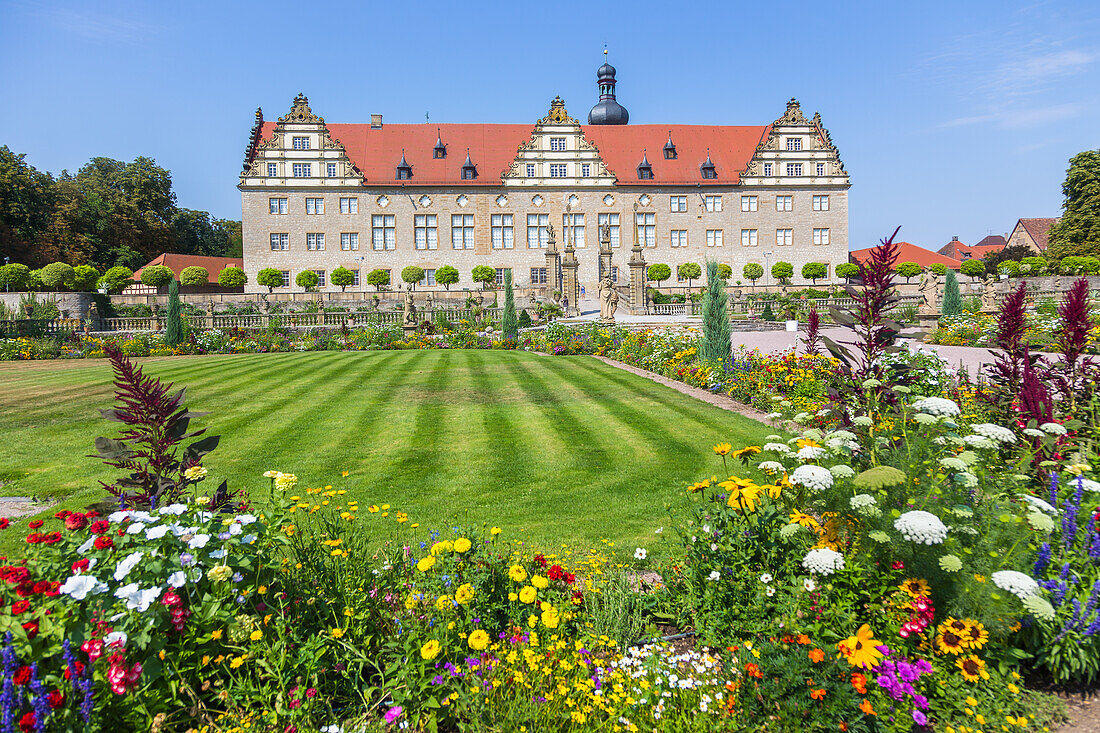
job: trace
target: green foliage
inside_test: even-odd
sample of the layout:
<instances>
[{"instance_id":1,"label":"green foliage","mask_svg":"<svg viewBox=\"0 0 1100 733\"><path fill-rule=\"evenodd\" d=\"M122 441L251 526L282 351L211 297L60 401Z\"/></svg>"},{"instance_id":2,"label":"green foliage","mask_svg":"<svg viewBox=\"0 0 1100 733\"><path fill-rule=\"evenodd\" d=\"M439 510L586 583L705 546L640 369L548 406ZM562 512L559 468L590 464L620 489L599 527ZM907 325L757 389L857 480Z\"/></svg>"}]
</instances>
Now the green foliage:
<instances>
[{"instance_id":1,"label":"green foliage","mask_svg":"<svg viewBox=\"0 0 1100 733\"><path fill-rule=\"evenodd\" d=\"M127 286L133 282L133 273L131 269L123 266L115 266L107 270L97 283L97 289L104 288L108 294L118 294Z\"/></svg>"},{"instance_id":2,"label":"green foliage","mask_svg":"<svg viewBox=\"0 0 1100 733\"><path fill-rule=\"evenodd\" d=\"M1010 277L1015 277L1019 275L1021 271L1021 267L1020 263L1012 260L1007 260L1001 262L997 267L998 274L1004 274Z\"/></svg>"},{"instance_id":3,"label":"green foliage","mask_svg":"<svg viewBox=\"0 0 1100 733\"><path fill-rule=\"evenodd\" d=\"M505 300L501 320L501 328L504 339L515 341L518 339L518 324L514 300L512 273L511 268L505 270L504 275Z\"/></svg>"},{"instance_id":4,"label":"green foliage","mask_svg":"<svg viewBox=\"0 0 1100 733\"><path fill-rule=\"evenodd\" d=\"M303 270L298 273L295 278L295 283L308 291L312 291L317 288L319 280L317 273L311 270Z\"/></svg>"},{"instance_id":5,"label":"green foliage","mask_svg":"<svg viewBox=\"0 0 1100 733\"><path fill-rule=\"evenodd\" d=\"M848 280L859 275L859 264L849 262L845 262L837 265L835 269L836 276Z\"/></svg>"},{"instance_id":6,"label":"green foliage","mask_svg":"<svg viewBox=\"0 0 1100 733\"><path fill-rule=\"evenodd\" d=\"M263 287L267 287L270 294L277 287L283 287L284 283L282 272L274 268L262 268L257 275L257 284Z\"/></svg>"},{"instance_id":7,"label":"green foliage","mask_svg":"<svg viewBox=\"0 0 1100 733\"><path fill-rule=\"evenodd\" d=\"M184 332L181 314L181 304L179 296L179 283L174 279L170 281L169 286L165 332L165 343L169 346L176 346L184 341Z\"/></svg>"},{"instance_id":8,"label":"green foliage","mask_svg":"<svg viewBox=\"0 0 1100 733\"><path fill-rule=\"evenodd\" d=\"M180 277L180 284L190 286L204 286L209 284L209 272L206 267L196 266L190 266L181 270Z\"/></svg>"},{"instance_id":9,"label":"green foliage","mask_svg":"<svg viewBox=\"0 0 1100 733\"><path fill-rule=\"evenodd\" d=\"M776 318L772 306L772 300L766 300L764 310L762 311L761 318L766 321L772 321L776 320Z\"/></svg>"},{"instance_id":10,"label":"green foliage","mask_svg":"<svg viewBox=\"0 0 1100 733\"><path fill-rule=\"evenodd\" d=\"M718 274L718 264L714 261L707 261L707 284L702 303L703 334L699 347L699 359L707 363L728 363L731 358L731 329L728 308L728 300L725 288L727 282Z\"/></svg>"},{"instance_id":11,"label":"green foliage","mask_svg":"<svg viewBox=\"0 0 1100 733\"><path fill-rule=\"evenodd\" d=\"M1024 258L1032 255L1032 250L1026 246L1020 245L1011 245L995 251L991 251L985 254L981 261L986 269L986 274L993 275L998 274L1001 270L1000 266L1007 261L1019 262Z\"/></svg>"},{"instance_id":12,"label":"green foliage","mask_svg":"<svg viewBox=\"0 0 1100 733\"><path fill-rule=\"evenodd\" d=\"M532 326L533 322L532 318L527 309L524 309L519 312L518 323L519 328L527 328Z\"/></svg>"},{"instance_id":13,"label":"green foliage","mask_svg":"<svg viewBox=\"0 0 1100 733\"><path fill-rule=\"evenodd\" d=\"M367 276L367 283L376 287L376 290L381 291L382 288L390 285L390 270L379 268L371 271Z\"/></svg>"},{"instance_id":14,"label":"green foliage","mask_svg":"<svg viewBox=\"0 0 1100 733\"><path fill-rule=\"evenodd\" d=\"M473 282L481 284L483 288L488 284L494 282L496 277L496 273L495 268L485 265L480 265L473 268L471 274Z\"/></svg>"},{"instance_id":15,"label":"green foliage","mask_svg":"<svg viewBox=\"0 0 1100 733\"><path fill-rule=\"evenodd\" d=\"M73 289L78 292L90 292L94 290L100 276L99 272L95 267L88 265L78 265L74 269Z\"/></svg>"},{"instance_id":16,"label":"green foliage","mask_svg":"<svg viewBox=\"0 0 1100 733\"><path fill-rule=\"evenodd\" d=\"M780 261L771 266L771 275L777 280L782 283L789 283L794 274L793 266L790 262Z\"/></svg>"},{"instance_id":17,"label":"green foliage","mask_svg":"<svg viewBox=\"0 0 1100 733\"><path fill-rule=\"evenodd\" d=\"M719 263L718 268L718 277L728 282L731 277L732 279L733 272L732 268L729 264L725 263Z\"/></svg>"},{"instance_id":18,"label":"green foliage","mask_svg":"<svg viewBox=\"0 0 1100 733\"><path fill-rule=\"evenodd\" d=\"M401 272L401 278L405 283L414 284L421 282L424 278L424 269L415 265L410 265L403 268Z\"/></svg>"},{"instance_id":19,"label":"green foliage","mask_svg":"<svg viewBox=\"0 0 1100 733\"><path fill-rule=\"evenodd\" d=\"M702 276L702 268L698 263L692 262L688 262L680 264L677 269L678 277L682 280L688 280L688 287L691 287L691 281Z\"/></svg>"},{"instance_id":20,"label":"green foliage","mask_svg":"<svg viewBox=\"0 0 1100 733\"><path fill-rule=\"evenodd\" d=\"M158 288L166 285L174 280L175 276L172 270L166 266L160 265L155 265L143 268L141 274L141 283L147 286Z\"/></svg>"},{"instance_id":21,"label":"green foliage","mask_svg":"<svg viewBox=\"0 0 1100 733\"><path fill-rule=\"evenodd\" d=\"M743 268L743 276L754 284L759 279L765 275L763 266L757 263L748 263Z\"/></svg>"},{"instance_id":22,"label":"green foliage","mask_svg":"<svg viewBox=\"0 0 1100 733\"><path fill-rule=\"evenodd\" d=\"M962 312L962 300L957 277L954 270L948 270L947 272L944 293L941 308L941 315L946 316L955 315Z\"/></svg>"},{"instance_id":23,"label":"green foliage","mask_svg":"<svg viewBox=\"0 0 1100 733\"><path fill-rule=\"evenodd\" d=\"M41 291L45 289L43 281L41 277L41 269L34 269L29 272L26 281L26 288L31 291Z\"/></svg>"},{"instance_id":24,"label":"green foliage","mask_svg":"<svg viewBox=\"0 0 1100 733\"><path fill-rule=\"evenodd\" d=\"M244 286L247 282L247 276L243 269L236 267L230 266L225 268L219 273L217 281L219 286L227 288L239 288Z\"/></svg>"},{"instance_id":25,"label":"green foliage","mask_svg":"<svg viewBox=\"0 0 1100 733\"><path fill-rule=\"evenodd\" d=\"M1058 269L1062 274L1075 275L1089 275L1100 274L1100 259L1090 256L1070 256L1062 259L1058 265Z\"/></svg>"},{"instance_id":26,"label":"green foliage","mask_svg":"<svg viewBox=\"0 0 1100 733\"><path fill-rule=\"evenodd\" d=\"M921 273L921 266L914 262L903 262L896 265L894 269L898 275L905 278L907 282Z\"/></svg>"},{"instance_id":27,"label":"green foliage","mask_svg":"<svg viewBox=\"0 0 1100 733\"><path fill-rule=\"evenodd\" d=\"M40 270L39 276L44 287L50 290L71 290L75 281L75 272L73 267L63 262L55 262L47 265Z\"/></svg>"},{"instance_id":28,"label":"green foliage","mask_svg":"<svg viewBox=\"0 0 1100 733\"><path fill-rule=\"evenodd\" d=\"M1090 150L1075 155L1071 160L1062 189L1064 200L1062 217L1050 230L1047 256L1056 261L1071 256L1100 256L1100 150Z\"/></svg>"},{"instance_id":29,"label":"green foliage","mask_svg":"<svg viewBox=\"0 0 1100 733\"><path fill-rule=\"evenodd\" d=\"M1027 274L1034 275L1043 275L1047 270L1048 266L1048 262L1046 258L1038 256L1028 256L1021 259L1021 265L1027 267Z\"/></svg>"},{"instance_id":30,"label":"green foliage","mask_svg":"<svg viewBox=\"0 0 1100 733\"><path fill-rule=\"evenodd\" d=\"M0 266L0 287L4 287L7 291L19 291L26 287L30 270L26 265L18 263L11 263L6 265Z\"/></svg>"},{"instance_id":31,"label":"green foliage","mask_svg":"<svg viewBox=\"0 0 1100 733\"><path fill-rule=\"evenodd\" d=\"M459 271L451 265L445 265L437 268L435 275L435 279L438 284L444 285L445 289L449 291L449 287L454 284L458 283L459 279Z\"/></svg>"},{"instance_id":32,"label":"green foliage","mask_svg":"<svg viewBox=\"0 0 1100 733\"><path fill-rule=\"evenodd\" d=\"M979 278L986 274L985 266L981 260L970 259L961 263L960 270L961 273L975 279Z\"/></svg>"},{"instance_id":33,"label":"green foliage","mask_svg":"<svg viewBox=\"0 0 1100 733\"><path fill-rule=\"evenodd\" d=\"M671 277L672 271L669 265L662 263L656 263L648 266L647 271L647 276L648 280L657 282L659 284Z\"/></svg>"},{"instance_id":34,"label":"green foliage","mask_svg":"<svg viewBox=\"0 0 1100 733\"><path fill-rule=\"evenodd\" d=\"M821 279L827 277L828 273L828 267L825 263L813 262L808 262L803 265L801 272L803 279L809 279L813 281L816 286L816 279Z\"/></svg>"},{"instance_id":35,"label":"green foliage","mask_svg":"<svg viewBox=\"0 0 1100 733\"><path fill-rule=\"evenodd\" d=\"M341 291L344 292L346 288L354 283L354 273L349 269L341 266L334 269L330 274L330 281L332 285L341 287Z\"/></svg>"},{"instance_id":36,"label":"green foliage","mask_svg":"<svg viewBox=\"0 0 1100 733\"><path fill-rule=\"evenodd\" d=\"M947 267L942 263L933 263L927 268L931 271L942 277L947 273Z\"/></svg>"}]
</instances>

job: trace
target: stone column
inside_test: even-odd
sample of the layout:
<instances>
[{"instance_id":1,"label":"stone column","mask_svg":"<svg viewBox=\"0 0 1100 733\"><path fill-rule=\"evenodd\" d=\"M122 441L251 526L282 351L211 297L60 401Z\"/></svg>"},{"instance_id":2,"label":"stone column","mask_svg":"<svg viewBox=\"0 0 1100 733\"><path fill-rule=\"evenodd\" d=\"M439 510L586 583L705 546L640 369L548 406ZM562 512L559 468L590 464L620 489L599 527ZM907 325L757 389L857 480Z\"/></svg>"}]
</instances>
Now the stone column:
<instances>
[{"instance_id":1,"label":"stone column","mask_svg":"<svg viewBox=\"0 0 1100 733\"><path fill-rule=\"evenodd\" d=\"M565 315L580 315L579 307L580 289L577 275L579 265L574 248L567 243L565 253L561 264L563 271L563 296L568 298L569 308Z\"/></svg>"},{"instance_id":2,"label":"stone column","mask_svg":"<svg viewBox=\"0 0 1100 733\"><path fill-rule=\"evenodd\" d=\"M629 262L630 276L630 294L631 306L634 314L645 314L647 302L646 286L647 280L646 270L647 264L644 257L642 248L639 243L635 242Z\"/></svg>"},{"instance_id":3,"label":"stone column","mask_svg":"<svg viewBox=\"0 0 1100 733\"><path fill-rule=\"evenodd\" d=\"M547 248L545 252L547 275L547 286L551 300L554 292L564 287L561 281L562 276L560 255L556 247L555 237L552 228L549 232ZM560 297L558 301L560 304Z\"/></svg>"},{"instance_id":4,"label":"stone column","mask_svg":"<svg viewBox=\"0 0 1100 733\"><path fill-rule=\"evenodd\" d=\"M610 226L606 223L599 233L599 280L606 276L610 277L612 270L612 256Z\"/></svg>"}]
</instances>

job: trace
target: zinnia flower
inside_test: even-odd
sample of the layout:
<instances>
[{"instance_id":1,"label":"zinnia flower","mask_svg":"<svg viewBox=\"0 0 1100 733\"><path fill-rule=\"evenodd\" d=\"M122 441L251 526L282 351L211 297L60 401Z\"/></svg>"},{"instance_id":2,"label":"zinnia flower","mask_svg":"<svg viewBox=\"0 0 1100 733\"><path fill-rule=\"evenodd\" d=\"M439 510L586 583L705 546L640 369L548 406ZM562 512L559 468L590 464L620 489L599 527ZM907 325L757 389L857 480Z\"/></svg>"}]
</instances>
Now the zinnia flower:
<instances>
[{"instance_id":1,"label":"zinnia flower","mask_svg":"<svg viewBox=\"0 0 1100 733\"><path fill-rule=\"evenodd\" d=\"M424 644L421 648L421 657L426 660L431 660L437 657L441 649L441 645L439 641L433 639Z\"/></svg>"},{"instance_id":2,"label":"zinnia flower","mask_svg":"<svg viewBox=\"0 0 1100 733\"><path fill-rule=\"evenodd\" d=\"M489 637L486 631L479 629L469 635L467 642L470 647L476 651L484 650L488 645L489 641Z\"/></svg>"}]
</instances>

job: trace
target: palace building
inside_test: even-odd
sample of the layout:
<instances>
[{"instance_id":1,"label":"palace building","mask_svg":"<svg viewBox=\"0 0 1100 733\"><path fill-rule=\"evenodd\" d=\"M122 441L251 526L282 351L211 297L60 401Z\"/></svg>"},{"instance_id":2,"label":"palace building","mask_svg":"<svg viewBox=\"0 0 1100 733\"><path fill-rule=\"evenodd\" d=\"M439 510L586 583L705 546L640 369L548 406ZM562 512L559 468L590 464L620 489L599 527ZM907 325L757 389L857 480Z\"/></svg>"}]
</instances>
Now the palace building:
<instances>
[{"instance_id":1,"label":"palace building","mask_svg":"<svg viewBox=\"0 0 1100 733\"><path fill-rule=\"evenodd\" d=\"M668 263L674 273L667 285L677 285L677 265L711 259L730 265L737 281L746 263L791 262L798 284L803 263L822 262L832 268L848 260L848 174L818 114L807 120L796 100L771 124L743 126L629 124L629 113L615 98L615 68L606 63L597 71L599 98L584 125L569 115L561 98L554 98L546 116L531 124L384 124L379 114L368 123L328 123L312 111L305 95L297 95L288 114L271 123L257 110L241 175L244 266L250 292L260 291L256 274L265 267L282 271L287 291L302 290L293 283L300 270L315 270L321 290L339 290L329 282L331 272L341 265L357 275L349 291L372 291L365 276L374 269L390 270L392 285L399 285L401 268L413 263L425 269L424 286L435 286L434 271L448 264L461 273L456 289L472 287L471 270L480 264L496 268L499 280L511 268L516 286L558 287L548 280L547 246L576 250L578 281L594 293L599 275L599 237L610 236L612 279L625 284L631 249L638 241L648 263Z\"/></svg>"}]
</instances>

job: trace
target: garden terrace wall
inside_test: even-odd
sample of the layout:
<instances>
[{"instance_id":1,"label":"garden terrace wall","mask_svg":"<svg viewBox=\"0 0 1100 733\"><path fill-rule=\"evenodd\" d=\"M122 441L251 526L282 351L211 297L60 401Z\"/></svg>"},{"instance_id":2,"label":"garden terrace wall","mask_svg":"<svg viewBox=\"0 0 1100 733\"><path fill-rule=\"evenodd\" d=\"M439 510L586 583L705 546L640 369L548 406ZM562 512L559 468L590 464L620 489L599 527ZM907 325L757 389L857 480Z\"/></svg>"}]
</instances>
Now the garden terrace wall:
<instances>
[{"instance_id":1,"label":"garden terrace wall","mask_svg":"<svg viewBox=\"0 0 1100 733\"><path fill-rule=\"evenodd\" d=\"M24 298L34 297L40 302L54 302L63 316L67 314L70 319L82 320L87 317L91 306L95 301L97 294L81 292L48 292L0 292L0 303L13 310L18 310Z\"/></svg>"}]
</instances>

